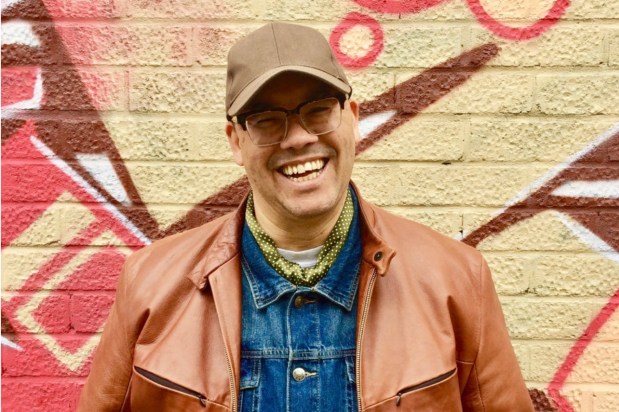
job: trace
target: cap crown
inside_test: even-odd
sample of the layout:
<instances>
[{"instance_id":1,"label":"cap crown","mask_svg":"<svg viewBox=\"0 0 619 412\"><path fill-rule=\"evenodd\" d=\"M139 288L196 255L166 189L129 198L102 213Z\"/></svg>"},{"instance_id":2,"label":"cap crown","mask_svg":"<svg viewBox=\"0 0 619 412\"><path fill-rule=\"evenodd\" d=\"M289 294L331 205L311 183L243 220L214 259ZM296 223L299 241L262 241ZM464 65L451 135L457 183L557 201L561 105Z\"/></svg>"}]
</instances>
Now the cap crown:
<instances>
[{"instance_id":1,"label":"cap crown","mask_svg":"<svg viewBox=\"0 0 619 412\"><path fill-rule=\"evenodd\" d=\"M327 41L319 32L311 28L303 26L283 23L269 23L238 41L230 50L228 56L227 82L226 89L226 111L229 116L234 116L264 84L278 74L287 71L296 71L312 75L326 82L348 94L352 91L342 68L335 58Z\"/></svg>"}]
</instances>

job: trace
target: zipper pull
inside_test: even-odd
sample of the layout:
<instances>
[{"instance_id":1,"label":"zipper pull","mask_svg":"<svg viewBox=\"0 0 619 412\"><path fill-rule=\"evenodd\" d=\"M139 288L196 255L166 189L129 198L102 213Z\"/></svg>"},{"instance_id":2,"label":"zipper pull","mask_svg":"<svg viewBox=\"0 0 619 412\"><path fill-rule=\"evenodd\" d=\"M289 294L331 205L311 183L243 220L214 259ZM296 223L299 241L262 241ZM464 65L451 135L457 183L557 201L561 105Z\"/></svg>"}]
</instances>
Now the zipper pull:
<instances>
[{"instance_id":1,"label":"zipper pull","mask_svg":"<svg viewBox=\"0 0 619 412\"><path fill-rule=\"evenodd\" d=\"M205 397L202 395L201 395L198 397L200 402L203 407L206 407L207 405L206 401L206 397Z\"/></svg>"},{"instance_id":2,"label":"zipper pull","mask_svg":"<svg viewBox=\"0 0 619 412\"><path fill-rule=\"evenodd\" d=\"M396 402L396 406L400 407L399 406L401 401L402 394L400 391L397 395Z\"/></svg>"}]
</instances>

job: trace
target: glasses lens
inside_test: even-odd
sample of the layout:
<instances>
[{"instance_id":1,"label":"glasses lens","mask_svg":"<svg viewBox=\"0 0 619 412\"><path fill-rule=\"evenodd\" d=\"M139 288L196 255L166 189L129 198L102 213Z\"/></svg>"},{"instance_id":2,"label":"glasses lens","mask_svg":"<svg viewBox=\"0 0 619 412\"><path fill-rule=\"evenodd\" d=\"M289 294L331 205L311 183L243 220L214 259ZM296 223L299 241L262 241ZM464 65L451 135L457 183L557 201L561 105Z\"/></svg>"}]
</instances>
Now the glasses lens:
<instances>
[{"instance_id":1,"label":"glasses lens","mask_svg":"<svg viewBox=\"0 0 619 412\"><path fill-rule=\"evenodd\" d=\"M341 107L337 98L333 97L334 98L328 98L308 103L300 108L300 118L307 131L312 134L318 135L328 133L339 127L341 120Z\"/></svg>"},{"instance_id":2,"label":"glasses lens","mask_svg":"<svg viewBox=\"0 0 619 412\"><path fill-rule=\"evenodd\" d=\"M259 146L263 146L275 144L282 141L286 132L286 113L279 111L268 111L251 115L246 118L246 122L247 130L253 143Z\"/></svg>"}]
</instances>

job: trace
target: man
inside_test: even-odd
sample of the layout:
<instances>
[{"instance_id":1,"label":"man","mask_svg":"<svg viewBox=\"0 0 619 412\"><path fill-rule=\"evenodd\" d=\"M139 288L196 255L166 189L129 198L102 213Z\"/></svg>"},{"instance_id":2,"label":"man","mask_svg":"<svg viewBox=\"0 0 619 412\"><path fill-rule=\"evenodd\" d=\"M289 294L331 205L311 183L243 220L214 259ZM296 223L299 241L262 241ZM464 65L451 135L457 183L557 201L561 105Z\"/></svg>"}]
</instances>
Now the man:
<instances>
[{"instance_id":1,"label":"man","mask_svg":"<svg viewBox=\"0 0 619 412\"><path fill-rule=\"evenodd\" d=\"M228 121L226 131L235 161L246 169L252 191L237 211L203 226L156 242L129 258L120 277L117 294L80 401L81 411L396 411L532 411L531 403L513 352L487 265L476 250L417 224L392 215L364 201L350 181L358 138L358 104L350 98L352 89L325 39L315 30L296 25L272 23L242 38L229 52L226 108Z\"/></svg>"}]
</instances>

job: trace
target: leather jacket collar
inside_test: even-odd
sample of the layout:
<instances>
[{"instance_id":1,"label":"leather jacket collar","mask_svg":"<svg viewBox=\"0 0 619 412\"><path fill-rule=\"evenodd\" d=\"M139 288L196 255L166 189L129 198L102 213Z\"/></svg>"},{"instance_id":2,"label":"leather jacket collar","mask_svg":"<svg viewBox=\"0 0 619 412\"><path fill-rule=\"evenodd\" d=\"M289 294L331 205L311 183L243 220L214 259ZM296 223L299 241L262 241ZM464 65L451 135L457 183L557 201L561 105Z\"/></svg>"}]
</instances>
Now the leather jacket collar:
<instances>
[{"instance_id":1,"label":"leather jacket collar","mask_svg":"<svg viewBox=\"0 0 619 412\"><path fill-rule=\"evenodd\" d=\"M205 255L201 261L196 263L196 270L187 274L188 278L200 289L208 288L209 276L231 259L240 253L241 237L244 220L244 216L247 199L247 195L232 215L230 215L218 238L209 250L208 257ZM396 252L375 232L374 225L375 218L373 212L367 202L360 197L358 189L355 184L351 182L352 187L359 200L359 208L361 215L362 229L363 259L376 268L376 272L382 276L386 274L391 260Z\"/></svg>"}]
</instances>

